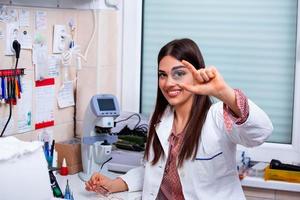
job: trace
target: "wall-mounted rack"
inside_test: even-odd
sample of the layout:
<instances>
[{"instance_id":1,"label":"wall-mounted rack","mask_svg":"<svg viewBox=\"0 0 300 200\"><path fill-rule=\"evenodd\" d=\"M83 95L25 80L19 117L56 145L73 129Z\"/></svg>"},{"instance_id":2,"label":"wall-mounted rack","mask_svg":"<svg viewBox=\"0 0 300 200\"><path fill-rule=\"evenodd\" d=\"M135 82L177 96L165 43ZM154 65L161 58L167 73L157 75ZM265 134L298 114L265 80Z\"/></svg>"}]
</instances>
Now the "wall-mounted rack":
<instances>
[{"instance_id":1,"label":"wall-mounted rack","mask_svg":"<svg viewBox=\"0 0 300 200\"><path fill-rule=\"evenodd\" d=\"M0 72L0 89L1 87L0 94L0 99L2 103L6 103L16 105L17 103L17 99L20 99L22 91L21 80L20 80L22 75L24 75L24 68L19 68L17 69L1 69Z\"/></svg>"},{"instance_id":2,"label":"wall-mounted rack","mask_svg":"<svg viewBox=\"0 0 300 200\"><path fill-rule=\"evenodd\" d=\"M22 68L18 68L17 70L13 69L0 69L0 77L3 77L16 76L24 75L24 70L26 69Z\"/></svg>"}]
</instances>

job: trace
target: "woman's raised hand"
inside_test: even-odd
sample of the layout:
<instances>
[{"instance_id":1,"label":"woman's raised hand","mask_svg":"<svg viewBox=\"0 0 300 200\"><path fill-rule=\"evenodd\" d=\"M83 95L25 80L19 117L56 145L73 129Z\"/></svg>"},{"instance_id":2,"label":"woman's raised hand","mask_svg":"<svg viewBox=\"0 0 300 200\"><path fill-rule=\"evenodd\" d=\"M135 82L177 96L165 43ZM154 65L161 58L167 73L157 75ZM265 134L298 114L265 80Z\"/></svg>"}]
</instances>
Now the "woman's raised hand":
<instances>
[{"instance_id":1,"label":"woman's raised hand","mask_svg":"<svg viewBox=\"0 0 300 200\"><path fill-rule=\"evenodd\" d=\"M214 96L222 100L222 93L226 90L231 89L226 83L221 75L215 67L201 68L203 69L196 70L196 68L190 63L184 60L183 59L182 63L192 74L195 80L193 85L188 84L184 83L178 83L179 86L193 93L201 95L205 95Z\"/></svg>"}]
</instances>

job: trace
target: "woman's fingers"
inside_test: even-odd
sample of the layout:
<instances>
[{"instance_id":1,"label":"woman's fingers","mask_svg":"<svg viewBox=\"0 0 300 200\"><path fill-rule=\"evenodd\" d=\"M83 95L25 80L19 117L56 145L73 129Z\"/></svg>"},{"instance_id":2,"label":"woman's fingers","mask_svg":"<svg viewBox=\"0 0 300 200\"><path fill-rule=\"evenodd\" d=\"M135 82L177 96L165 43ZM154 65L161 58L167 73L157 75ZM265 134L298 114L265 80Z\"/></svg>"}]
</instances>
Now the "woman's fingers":
<instances>
[{"instance_id":1,"label":"woman's fingers","mask_svg":"<svg viewBox=\"0 0 300 200\"><path fill-rule=\"evenodd\" d=\"M200 70L198 70L196 75L194 77L199 83L203 83L207 80L203 79L206 78L202 76Z\"/></svg>"},{"instance_id":2,"label":"woman's fingers","mask_svg":"<svg viewBox=\"0 0 300 200\"><path fill-rule=\"evenodd\" d=\"M86 187L85 187L87 191L91 191L96 192L102 194L108 194L110 191L111 181L112 180L107 177L99 173L94 173L96 174L93 174L89 181L88 180L85 184Z\"/></svg>"},{"instance_id":3,"label":"woman's fingers","mask_svg":"<svg viewBox=\"0 0 300 200\"><path fill-rule=\"evenodd\" d=\"M85 188L87 191L93 191L95 189L95 186L93 185L89 181L85 183ZM93 187L94 186L94 187Z\"/></svg>"},{"instance_id":4,"label":"woman's fingers","mask_svg":"<svg viewBox=\"0 0 300 200\"><path fill-rule=\"evenodd\" d=\"M200 69L198 70L201 78L202 81L203 79L203 82L208 82L210 79L208 75L207 74L206 69Z\"/></svg>"},{"instance_id":5,"label":"woman's fingers","mask_svg":"<svg viewBox=\"0 0 300 200\"><path fill-rule=\"evenodd\" d=\"M216 74L216 69L212 67L211 68L207 68L201 69L198 70L200 75L203 78L201 79L205 81L203 82L208 82L212 79L215 78Z\"/></svg>"},{"instance_id":6,"label":"woman's fingers","mask_svg":"<svg viewBox=\"0 0 300 200\"><path fill-rule=\"evenodd\" d=\"M195 94L206 95L212 95L214 96L219 89L221 85L225 83L222 82L222 78L215 67L210 67L208 68L196 70L198 75L197 77L194 76L196 82L192 84L180 83L176 84L183 89Z\"/></svg>"},{"instance_id":7,"label":"woman's fingers","mask_svg":"<svg viewBox=\"0 0 300 200\"><path fill-rule=\"evenodd\" d=\"M85 183L86 189L86 190L91 191L95 191L97 186L97 185L101 185L101 175L97 173L96 173L94 174L93 174L91 178Z\"/></svg>"},{"instance_id":8,"label":"woman's fingers","mask_svg":"<svg viewBox=\"0 0 300 200\"><path fill-rule=\"evenodd\" d=\"M99 193L106 196L107 195L110 193L109 190L108 190L103 186L98 186L95 188L95 192Z\"/></svg>"},{"instance_id":9,"label":"woman's fingers","mask_svg":"<svg viewBox=\"0 0 300 200\"><path fill-rule=\"evenodd\" d=\"M88 191L90 191L90 187L91 188L88 182L86 182L85 185L85 189Z\"/></svg>"},{"instance_id":10,"label":"woman's fingers","mask_svg":"<svg viewBox=\"0 0 300 200\"><path fill-rule=\"evenodd\" d=\"M97 184L100 183L102 175L98 173L94 173L91 178L90 180L91 180L93 184Z\"/></svg>"},{"instance_id":11,"label":"woman's fingers","mask_svg":"<svg viewBox=\"0 0 300 200\"><path fill-rule=\"evenodd\" d=\"M213 67L209 68L207 68L206 71L207 76L211 79L215 78L216 73L216 69Z\"/></svg>"},{"instance_id":12,"label":"woman's fingers","mask_svg":"<svg viewBox=\"0 0 300 200\"><path fill-rule=\"evenodd\" d=\"M197 89L194 85L190 85L183 83L178 83L178 86L184 89L185 90L186 90L193 93L197 93Z\"/></svg>"},{"instance_id":13,"label":"woman's fingers","mask_svg":"<svg viewBox=\"0 0 300 200\"><path fill-rule=\"evenodd\" d=\"M182 60L182 64L189 70L191 71L194 77L198 76L198 72L194 66L190 63L188 61Z\"/></svg>"},{"instance_id":14,"label":"woman's fingers","mask_svg":"<svg viewBox=\"0 0 300 200\"><path fill-rule=\"evenodd\" d=\"M103 195L108 195L109 193L109 191L105 188L102 186L98 186L95 188L95 192L99 193Z\"/></svg>"},{"instance_id":15,"label":"woman's fingers","mask_svg":"<svg viewBox=\"0 0 300 200\"><path fill-rule=\"evenodd\" d=\"M205 79L203 79L207 77L202 77L201 73L200 75L200 70L196 70L196 68L190 63L188 61L182 60L182 62L187 69L192 73L194 78L199 82L201 83L205 82Z\"/></svg>"},{"instance_id":16,"label":"woman's fingers","mask_svg":"<svg viewBox=\"0 0 300 200\"><path fill-rule=\"evenodd\" d=\"M216 73L216 69L214 67L206 68L202 68L198 70L190 63L188 61L182 60L183 65L192 73L194 78L200 83L203 83L208 82L215 77Z\"/></svg>"}]
</instances>

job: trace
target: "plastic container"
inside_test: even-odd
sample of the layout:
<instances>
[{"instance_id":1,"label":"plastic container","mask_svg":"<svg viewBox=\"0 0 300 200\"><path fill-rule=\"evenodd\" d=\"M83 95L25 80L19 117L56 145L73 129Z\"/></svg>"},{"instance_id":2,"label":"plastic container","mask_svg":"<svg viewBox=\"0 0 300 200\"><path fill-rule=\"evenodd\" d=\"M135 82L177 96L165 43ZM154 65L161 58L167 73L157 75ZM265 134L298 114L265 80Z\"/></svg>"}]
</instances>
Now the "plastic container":
<instances>
[{"instance_id":1,"label":"plastic container","mask_svg":"<svg viewBox=\"0 0 300 200\"><path fill-rule=\"evenodd\" d=\"M269 165L265 170L264 180L276 180L285 181L289 182L300 183L300 172L296 171L281 170L275 169L270 169Z\"/></svg>"},{"instance_id":2,"label":"plastic container","mask_svg":"<svg viewBox=\"0 0 300 200\"><path fill-rule=\"evenodd\" d=\"M266 167L270 166L269 165L268 163L262 162L257 162L256 164L252 166L249 170L248 176L257 177L263 178L264 176Z\"/></svg>"}]
</instances>

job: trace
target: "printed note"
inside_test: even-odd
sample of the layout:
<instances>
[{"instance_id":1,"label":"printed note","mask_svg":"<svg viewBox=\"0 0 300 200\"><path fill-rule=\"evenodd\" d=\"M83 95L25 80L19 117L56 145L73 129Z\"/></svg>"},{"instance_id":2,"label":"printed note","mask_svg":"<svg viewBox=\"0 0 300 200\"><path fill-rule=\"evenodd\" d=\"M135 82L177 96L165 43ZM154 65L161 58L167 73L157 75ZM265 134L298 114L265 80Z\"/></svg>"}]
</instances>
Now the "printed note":
<instances>
[{"instance_id":1,"label":"printed note","mask_svg":"<svg viewBox=\"0 0 300 200\"><path fill-rule=\"evenodd\" d=\"M32 123L32 89L33 85L31 80L29 79L21 79L21 91L22 89L21 97L18 101L17 107L18 109L18 119L17 123L18 127L18 133L22 133L27 132L33 130Z\"/></svg>"},{"instance_id":2,"label":"printed note","mask_svg":"<svg viewBox=\"0 0 300 200\"><path fill-rule=\"evenodd\" d=\"M68 107L75 105L74 98L73 89L73 85L72 81L66 81L68 82L64 82L64 83L58 94L57 101L58 99L58 104L59 108L63 108Z\"/></svg>"},{"instance_id":3,"label":"printed note","mask_svg":"<svg viewBox=\"0 0 300 200\"><path fill-rule=\"evenodd\" d=\"M36 100L35 98L36 104L36 108L35 129L44 128L44 127L53 126L54 124L54 110L55 90L55 82L54 78L48 78L50 79L39 80L41 81L36 81Z\"/></svg>"}]
</instances>

